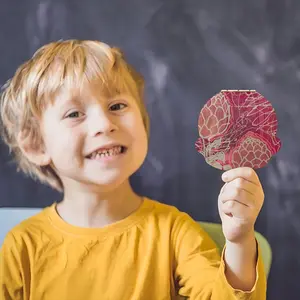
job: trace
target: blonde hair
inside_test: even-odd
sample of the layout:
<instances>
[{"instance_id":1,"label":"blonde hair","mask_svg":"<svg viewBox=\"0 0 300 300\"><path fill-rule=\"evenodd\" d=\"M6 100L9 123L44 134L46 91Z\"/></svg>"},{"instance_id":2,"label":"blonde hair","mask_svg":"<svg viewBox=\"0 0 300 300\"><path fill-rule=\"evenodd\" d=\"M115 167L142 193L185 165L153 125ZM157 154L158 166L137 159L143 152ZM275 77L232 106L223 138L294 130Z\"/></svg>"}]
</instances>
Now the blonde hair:
<instances>
[{"instance_id":1,"label":"blonde hair","mask_svg":"<svg viewBox=\"0 0 300 300\"><path fill-rule=\"evenodd\" d=\"M124 92L128 93L136 99L141 113L146 131L149 138L149 119L143 99L144 85L143 77L127 63L120 49L111 47L104 43L98 41L78 40L67 40L63 41L53 42L42 47L27 61L18 68L12 79L7 82L3 87L0 104L1 122L1 132L3 139L8 146L20 170L31 177L49 185L59 191L63 191L63 186L61 180L51 166L39 166L28 160L22 151L19 142L20 135L34 146L39 147L43 144L38 122L46 106L53 101L55 94L59 92L62 87L72 88L80 86L86 79L89 83L96 80L101 83L103 92L113 94Z\"/></svg>"}]
</instances>

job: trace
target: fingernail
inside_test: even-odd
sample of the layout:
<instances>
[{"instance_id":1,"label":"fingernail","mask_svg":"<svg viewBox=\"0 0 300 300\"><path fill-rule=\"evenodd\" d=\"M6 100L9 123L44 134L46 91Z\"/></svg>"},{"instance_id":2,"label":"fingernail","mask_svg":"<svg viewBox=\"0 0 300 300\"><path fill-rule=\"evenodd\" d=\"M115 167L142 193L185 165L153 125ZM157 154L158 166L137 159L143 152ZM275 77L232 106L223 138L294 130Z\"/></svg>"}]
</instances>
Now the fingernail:
<instances>
[{"instance_id":1,"label":"fingernail","mask_svg":"<svg viewBox=\"0 0 300 300\"><path fill-rule=\"evenodd\" d=\"M223 173L222 175L222 179L225 180L229 179L228 178L228 177L227 173Z\"/></svg>"}]
</instances>

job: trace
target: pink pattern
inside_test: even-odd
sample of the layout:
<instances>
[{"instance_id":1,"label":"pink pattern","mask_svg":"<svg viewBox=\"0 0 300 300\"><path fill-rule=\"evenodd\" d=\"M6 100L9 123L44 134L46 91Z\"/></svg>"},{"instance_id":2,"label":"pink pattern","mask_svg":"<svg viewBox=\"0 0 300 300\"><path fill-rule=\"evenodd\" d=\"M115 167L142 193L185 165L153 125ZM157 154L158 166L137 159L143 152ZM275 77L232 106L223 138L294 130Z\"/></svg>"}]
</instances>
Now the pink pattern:
<instances>
[{"instance_id":1,"label":"pink pattern","mask_svg":"<svg viewBox=\"0 0 300 300\"><path fill-rule=\"evenodd\" d=\"M247 91L236 91L224 90L212 97L201 110L198 121L199 138L195 144L197 151L203 155L208 164L218 169L225 170L240 167L250 167L254 169L262 168L267 164L271 157L279 151L281 147L281 140L276 136L278 123L275 111L270 102L257 92L253 90Z\"/></svg>"}]
</instances>

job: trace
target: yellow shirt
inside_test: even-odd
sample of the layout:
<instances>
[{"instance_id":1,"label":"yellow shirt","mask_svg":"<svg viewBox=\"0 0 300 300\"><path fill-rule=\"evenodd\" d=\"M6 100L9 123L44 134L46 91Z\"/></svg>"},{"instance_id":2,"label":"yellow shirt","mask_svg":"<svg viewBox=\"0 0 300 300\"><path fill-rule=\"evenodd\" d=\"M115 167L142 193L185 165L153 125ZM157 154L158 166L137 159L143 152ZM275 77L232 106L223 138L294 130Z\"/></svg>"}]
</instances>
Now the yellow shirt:
<instances>
[{"instance_id":1,"label":"yellow shirt","mask_svg":"<svg viewBox=\"0 0 300 300\"><path fill-rule=\"evenodd\" d=\"M263 265L259 253L257 265L257 279L252 292L244 292L233 289L227 282L224 273L225 266L214 243L192 218L173 207L145 198L143 203L137 211L125 219L103 228L83 228L70 225L63 221L56 212L55 204L13 228L6 237L0 253L0 300L16 299L29 300L160 300L175 299L176 292L191 299L212 300L222 300L241 299L262 300L266 299L266 282Z\"/></svg>"}]
</instances>

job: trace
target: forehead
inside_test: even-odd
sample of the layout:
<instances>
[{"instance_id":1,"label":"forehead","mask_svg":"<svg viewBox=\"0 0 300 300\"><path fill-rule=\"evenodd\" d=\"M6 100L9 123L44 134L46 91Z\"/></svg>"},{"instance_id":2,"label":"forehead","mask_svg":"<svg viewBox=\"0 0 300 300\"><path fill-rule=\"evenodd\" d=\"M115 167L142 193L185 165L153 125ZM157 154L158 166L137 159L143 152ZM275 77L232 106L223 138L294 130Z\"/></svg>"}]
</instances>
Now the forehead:
<instances>
[{"instance_id":1,"label":"forehead","mask_svg":"<svg viewBox=\"0 0 300 300\"><path fill-rule=\"evenodd\" d=\"M86 101L90 98L105 99L109 99L114 98L121 94L131 95L134 99L139 99L139 88L137 82L131 75L129 71L120 66L113 68L108 68L106 65L100 66L100 60L92 59L92 57L87 57L86 63L81 65L75 64L66 64L64 60L57 59L53 62L52 66L48 68L44 74L40 79L39 84L37 99L40 99L41 107L42 112L46 107L59 104L60 106L67 101L72 101L76 100Z\"/></svg>"}]
</instances>

